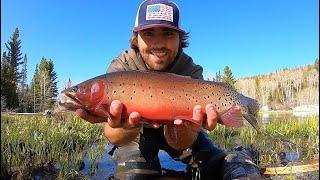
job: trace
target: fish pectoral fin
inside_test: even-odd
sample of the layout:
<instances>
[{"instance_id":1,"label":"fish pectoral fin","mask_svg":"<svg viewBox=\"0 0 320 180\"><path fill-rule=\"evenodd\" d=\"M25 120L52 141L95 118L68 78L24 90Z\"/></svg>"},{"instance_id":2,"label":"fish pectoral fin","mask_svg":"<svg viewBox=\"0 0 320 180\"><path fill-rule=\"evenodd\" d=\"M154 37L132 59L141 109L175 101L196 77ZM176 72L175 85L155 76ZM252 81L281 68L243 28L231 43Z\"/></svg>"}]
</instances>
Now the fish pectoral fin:
<instances>
[{"instance_id":1,"label":"fish pectoral fin","mask_svg":"<svg viewBox=\"0 0 320 180\"><path fill-rule=\"evenodd\" d=\"M243 126L243 117L241 111L241 109L237 106L232 106L227 112L221 115L220 120L221 124L225 125L229 127L231 127L238 128Z\"/></svg>"},{"instance_id":2,"label":"fish pectoral fin","mask_svg":"<svg viewBox=\"0 0 320 180\"><path fill-rule=\"evenodd\" d=\"M243 114L243 116L255 129L259 132L260 132L260 128L257 121L256 117L251 114Z\"/></svg>"},{"instance_id":3,"label":"fish pectoral fin","mask_svg":"<svg viewBox=\"0 0 320 180\"><path fill-rule=\"evenodd\" d=\"M100 117L104 117L106 118L110 117L109 115L107 106L103 105L104 104L100 104L96 106L94 110L94 114Z\"/></svg>"}]
</instances>

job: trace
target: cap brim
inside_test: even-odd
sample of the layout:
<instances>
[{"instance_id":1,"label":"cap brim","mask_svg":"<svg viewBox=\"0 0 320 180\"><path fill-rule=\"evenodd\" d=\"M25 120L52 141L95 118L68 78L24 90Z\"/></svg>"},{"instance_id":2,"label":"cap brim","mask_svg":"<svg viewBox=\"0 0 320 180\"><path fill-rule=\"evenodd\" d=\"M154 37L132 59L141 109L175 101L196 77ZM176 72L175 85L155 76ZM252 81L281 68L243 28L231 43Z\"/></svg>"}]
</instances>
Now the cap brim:
<instances>
[{"instance_id":1,"label":"cap brim","mask_svg":"<svg viewBox=\"0 0 320 180\"><path fill-rule=\"evenodd\" d=\"M174 26L162 24L152 24L150 25L146 25L142 26L138 27L140 26L134 28L133 31L133 32L137 32L143 30L150 29L148 28L163 27L173 29L181 32L185 32L185 31Z\"/></svg>"}]
</instances>

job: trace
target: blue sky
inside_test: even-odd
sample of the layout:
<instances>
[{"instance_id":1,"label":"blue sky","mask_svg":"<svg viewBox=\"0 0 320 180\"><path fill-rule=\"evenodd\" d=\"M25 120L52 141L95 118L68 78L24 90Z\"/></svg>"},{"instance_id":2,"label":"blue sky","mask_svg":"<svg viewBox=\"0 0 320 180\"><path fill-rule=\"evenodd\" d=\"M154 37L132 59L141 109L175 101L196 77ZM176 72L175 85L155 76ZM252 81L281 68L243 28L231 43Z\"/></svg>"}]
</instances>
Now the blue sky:
<instances>
[{"instance_id":1,"label":"blue sky","mask_svg":"<svg viewBox=\"0 0 320 180\"><path fill-rule=\"evenodd\" d=\"M227 65L232 69L234 76L238 78L272 72L284 68L291 68L312 63L319 55L319 7L318 0L220 0L186 1L179 0L174 1L179 5L182 17L181 22L182 28L190 32L189 47L184 51L192 57L196 63L204 66L204 76L208 77L223 69ZM106 69L111 61L115 57L122 51L128 48L137 9L141 1L137 0L120 1L86 0L79 1L75 0L30 0L26 1L12 0L1 0L1 52L6 51L5 44L10 38L16 27L20 28L21 52L28 56L28 81L30 82L36 66L40 61L42 57L53 60L58 77L58 86L60 91L70 77L75 84L106 72Z\"/></svg>"}]
</instances>

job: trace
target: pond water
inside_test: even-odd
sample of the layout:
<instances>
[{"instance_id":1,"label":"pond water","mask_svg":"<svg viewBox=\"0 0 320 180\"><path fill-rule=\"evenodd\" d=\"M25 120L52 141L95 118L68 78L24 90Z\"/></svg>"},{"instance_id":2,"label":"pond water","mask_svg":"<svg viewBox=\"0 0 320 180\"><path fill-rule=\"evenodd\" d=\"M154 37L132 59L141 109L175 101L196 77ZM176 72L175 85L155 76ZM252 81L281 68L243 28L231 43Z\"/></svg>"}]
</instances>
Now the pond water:
<instances>
[{"instance_id":1,"label":"pond water","mask_svg":"<svg viewBox=\"0 0 320 180\"><path fill-rule=\"evenodd\" d=\"M90 164L88 160L86 159L84 160L84 164L85 164L84 168L81 172L91 179L108 179L108 178L113 176L116 171L116 164L108 153L110 146L107 146L102 158L97 164L95 172L90 172ZM298 119L303 120L310 115L298 115L291 113L265 113L259 115L259 119L258 121L265 125L272 121ZM158 155L160 160L161 165L163 169L172 170L182 172L180 171L185 172L186 170L186 165L178 161L173 160L165 151L160 150ZM295 152L286 152L285 154L285 158L287 162L290 162L295 161L299 159L299 155Z\"/></svg>"}]
</instances>

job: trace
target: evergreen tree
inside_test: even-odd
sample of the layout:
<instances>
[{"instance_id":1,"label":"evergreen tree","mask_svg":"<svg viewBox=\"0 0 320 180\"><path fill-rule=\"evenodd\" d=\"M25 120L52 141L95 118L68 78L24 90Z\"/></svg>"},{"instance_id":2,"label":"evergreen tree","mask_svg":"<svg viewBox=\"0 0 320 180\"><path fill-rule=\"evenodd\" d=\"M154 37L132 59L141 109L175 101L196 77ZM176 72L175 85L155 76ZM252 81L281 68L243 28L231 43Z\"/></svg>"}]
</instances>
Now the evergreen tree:
<instances>
[{"instance_id":1,"label":"evergreen tree","mask_svg":"<svg viewBox=\"0 0 320 180\"><path fill-rule=\"evenodd\" d=\"M315 69L319 72L319 61L318 57L315 61L314 65Z\"/></svg>"},{"instance_id":2,"label":"evergreen tree","mask_svg":"<svg viewBox=\"0 0 320 180\"><path fill-rule=\"evenodd\" d=\"M224 71L223 77L222 78L222 82L228 83L233 86L235 86L233 85L237 82L236 81L233 76L232 72L229 66L225 66Z\"/></svg>"},{"instance_id":3,"label":"evergreen tree","mask_svg":"<svg viewBox=\"0 0 320 180\"><path fill-rule=\"evenodd\" d=\"M27 110L27 106L29 99L27 99L28 95L27 94L27 57L25 54L23 61L21 72L21 79L19 87L19 103L20 111L22 112L26 112Z\"/></svg>"},{"instance_id":4,"label":"evergreen tree","mask_svg":"<svg viewBox=\"0 0 320 180\"><path fill-rule=\"evenodd\" d=\"M8 61L7 62L3 62L7 65L8 62L9 66L5 71L5 79L2 79L8 82L7 86L9 86L6 90L6 96L5 96L7 107L10 109L15 110L17 109L19 105L18 88L19 82L21 79L21 74L19 71L19 67L22 63L21 61L22 59L20 50L21 48L21 42L19 39L19 30L20 29L16 28L12 36L8 42L4 44L8 50L8 53L4 56L7 56L4 58Z\"/></svg>"},{"instance_id":5,"label":"evergreen tree","mask_svg":"<svg viewBox=\"0 0 320 180\"><path fill-rule=\"evenodd\" d=\"M30 91L32 92L34 111L37 112L42 112L47 109L52 108L56 100L56 98L58 93L57 84L57 80L56 82L57 77L56 73L54 70L54 65L52 61L47 59L43 57L40 62L39 66L37 65L36 71L32 80L31 88Z\"/></svg>"},{"instance_id":6,"label":"evergreen tree","mask_svg":"<svg viewBox=\"0 0 320 180\"><path fill-rule=\"evenodd\" d=\"M64 90L69 88L72 87L72 82L70 78L69 78L67 83L66 84L64 88Z\"/></svg>"},{"instance_id":7,"label":"evergreen tree","mask_svg":"<svg viewBox=\"0 0 320 180\"><path fill-rule=\"evenodd\" d=\"M216 72L216 76L215 81L217 82L221 82L221 78L222 79L220 71L219 70L217 74Z\"/></svg>"},{"instance_id":8,"label":"evergreen tree","mask_svg":"<svg viewBox=\"0 0 320 180\"><path fill-rule=\"evenodd\" d=\"M16 85L13 79L14 79L14 74L13 69L10 63L6 52L3 52L2 58L1 61L1 95L5 101L6 108L10 110L16 110L14 109L18 107L18 98Z\"/></svg>"},{"instance_id":9,"label":"evergreen tree","mask_svg":"<svg viewBox=\"0 0 320 180\"><path fill-rule=\"evenodd\" d=\"M4 111L7 107L7 97L9 97L10 88L9 79L10 65L7 59L7 55L6 50L4 53L3 51L1 62L1 111Z\"/></svg>"},{"instance_id":10,"label":"evergreen tree","mask_svg":"<svg viewBox=\"0 0 320 180\"><path fill-rule=\"evenodd\" d=\"M21 46L21 40L19 40L19 30L20 29L16 28L11 38L11 40L6 43L5 42L6 47L8 50L8 60L13 70L13 74L14 74L13 80L17 88L18 83L21 79L21 73L19 73L19 67L22 63L22 53L20 52Z\"/></svg>"},{"instance_id":11,"label":"evergreen tree","mask_svg":"<svg viewBox=\"0 0 320 180\"><path fill-rule=\"evenodd\" d=\"M31 92L32 99L33 105L32 103L33 111L31 112L40 112L41 110L40 103L41 105L41 98L40 81L38 69L38 63L36 66L35 72L32 79L31 84L30 92Z\"/></svg>"}]
</instances>

